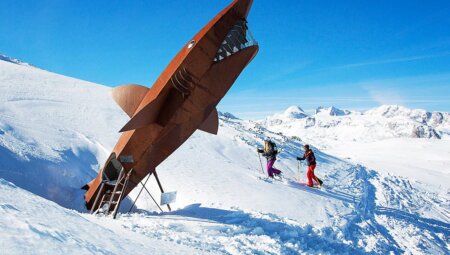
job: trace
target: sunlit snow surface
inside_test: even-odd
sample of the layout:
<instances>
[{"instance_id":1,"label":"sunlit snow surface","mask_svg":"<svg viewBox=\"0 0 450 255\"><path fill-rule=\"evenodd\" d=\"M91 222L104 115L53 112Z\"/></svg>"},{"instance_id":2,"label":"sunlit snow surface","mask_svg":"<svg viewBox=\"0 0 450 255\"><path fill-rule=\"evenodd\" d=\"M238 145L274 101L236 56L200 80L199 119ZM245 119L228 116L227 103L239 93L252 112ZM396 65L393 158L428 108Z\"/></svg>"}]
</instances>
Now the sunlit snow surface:
<instances>
[{"instance_id":1,"label":"sunlit snow surface","mask_svg":"<svg viewBox=\"0 0 450 255\"><path fill-rule=\"evenodd\" d=\"M415 124L410 118L395 116L384 124L381 117L363 118L356 113L323 108L314 116L314 126L301 109L290 108L288 112L266 121L254 122L221 116L218 137L198 131L157 169L166 191L178 191L177 203L173 204L173 212L158 213L150 198L144 193L137 204L140 209L129 214L120 214L117 220L83 214L83 191L79 188L93 178L119 137L118 131L128 118L109 96L109 88L47 72L27 65L0 61L0 179L0 247L9 254L48 253L95 254L163 254L223 253L228 254L296 254L300 253L347 254L379 253L442 254L449 253L450 240L449 155L446 122L434 125L440 138L411 138L408 127ZM277 167L284 171L284 182L264 180L256 150L264 136L271 136L282 150ZM305 182L305 165L299 167L294 158L301 153L299 149L306 141L312 145L318 159L317 175L324 179L325 187L319 190L307 188L298 181ZM159 196L153 177L147 185L158 200ZM128 211L130 204L125 203L121 211ZM420 134L427 136L430 130L424 129ZM139 190L135 190L130 197L135 198Z\"/></svg>"}]
</instances>

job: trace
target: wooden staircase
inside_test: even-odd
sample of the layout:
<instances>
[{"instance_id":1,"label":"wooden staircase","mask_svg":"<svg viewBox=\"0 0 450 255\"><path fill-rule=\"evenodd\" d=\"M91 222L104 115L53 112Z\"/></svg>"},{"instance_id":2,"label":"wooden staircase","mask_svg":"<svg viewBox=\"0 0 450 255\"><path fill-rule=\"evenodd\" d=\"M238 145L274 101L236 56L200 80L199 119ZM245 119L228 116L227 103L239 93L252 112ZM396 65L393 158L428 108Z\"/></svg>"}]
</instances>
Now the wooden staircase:
<instances>
[{"instance_id":1,"label":"wooden staircase","mask_svg":"<svg viewBox=\"0 0 450 255\"><path fill-rule=\"evenodd\" d=\"M121 202L123 198L124 191L126 190L130 176L133 170L132 168L127 174L123 168L122 168L119 175L118 180L114 182L104 181L102 183L93 205L91 211L94 215L102 215L107 216L112 215L115 220ZM100 200L98 199L102 196ZM99 200L101 202L98 204ZM95 207L97 209L94 211Z\"/></svg>"}]
</instances>

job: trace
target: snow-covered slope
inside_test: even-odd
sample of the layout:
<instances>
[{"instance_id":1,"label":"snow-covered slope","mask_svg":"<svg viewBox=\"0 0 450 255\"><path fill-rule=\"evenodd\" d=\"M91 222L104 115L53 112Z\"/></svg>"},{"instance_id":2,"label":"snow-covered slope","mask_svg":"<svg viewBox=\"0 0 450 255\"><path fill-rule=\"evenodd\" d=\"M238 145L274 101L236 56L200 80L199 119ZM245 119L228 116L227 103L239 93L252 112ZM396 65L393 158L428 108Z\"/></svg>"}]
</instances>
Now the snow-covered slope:
<instances>
[{"instance_id":1,"label":"snow-covered slope","mask_svg":"<svg viewBox=\"0 0 450 255\"><path fill-rule=\"evenodd\" d=\"M120 214L118 220L99 218L82 213L82 192L79 188L94 176L119 137L118 131L128 118L108 95L109 88L9 62L0 61L0 178L6 179L0 183L0 209L2 213L0 224L5 231L0 236L0 247L6 247L8 253L26 253L31 250L48 254L37 240L44 239L50 251L69 253L119 253L123 250L134 250L138 253L178 253L185 248L188 254L212 252L231 254L287 254L310 253L335 254L392 253L448 253L450 232L449 191L394 175L385 175L313 147L319 163L316 173L325 180L325 189L310 189L299 183L305 181L305 165L299 167L294 159L307 137L294 137L285 130L281 133L269 124L238 119L231 114L221 114L219 134L215 136L198 131L159 167L158 172L166 190L178 190L178 197L171 213L155 213L156 208L145 193L138 201L137 206L150 212ZM265 136L271 136L282 150L275 166L284 171L284 182L264 180L256 148ZM280 118L300 121L310 118L300 108L292 108ZM158 199L158 192L152 177L147 186ZM65 207L80 211L69 211L35 196L49 199ZM13 237L21 231L28 238L20 239ZM127 236L127 240L117 240L122 236ZM118 246L111 246L110 242L118 242ZM357 115L353 113L335 118ZM107 232L105 239L98 237ZM130 197L138 195L136 189ZM128 211L129 204L121 208Z\"/></svg>"},{"instance_id":2,"label":"snow-covered slope","mask_svg":"<svg viewBox=\"0 0 450 255\"><path fill-rule=\"evenodd\" d=\"M137 254L198 254L195 249L171 242L147 238L121 226L117 221L106 221L102 219L63 208L52 202L41 198L18 187L0 178L0 213L2 217L0 221L0 240L1 254L126 254L130 253Z\"/></svg>"},{"instance_id":3,"label":"snow-covered slope","mask_svg":"<svg viewBox=\"0 0 450 255\"><path fill-rule=\"evenodd\" d=\"M56 202L66 207L80 210L84 206L80 195L80 187L96 176L96 172L109 153L119 135L116 130L126 121L126 115L119 110L108 94L109 88L48 72L25 65L10 62L0 61L0 176L34 193Z\"/></svg>"}]
</instances>

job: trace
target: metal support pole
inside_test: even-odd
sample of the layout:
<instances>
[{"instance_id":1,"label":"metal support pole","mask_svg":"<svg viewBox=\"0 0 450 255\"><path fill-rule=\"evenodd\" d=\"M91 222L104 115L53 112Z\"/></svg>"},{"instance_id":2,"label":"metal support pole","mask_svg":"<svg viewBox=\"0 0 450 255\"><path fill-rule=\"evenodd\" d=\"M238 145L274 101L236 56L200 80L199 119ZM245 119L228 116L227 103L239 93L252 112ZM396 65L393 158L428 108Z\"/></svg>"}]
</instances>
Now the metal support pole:
<instances>
[{"instance_id":1,"label":"metal support pole","mask_svg":"<svg viewBox=\"0 0 450 255\"><path fill-rule=\"evenodd\" d=\"M164 193L164 191L160 182L157 174L156 169L155 169L153 173L154 173L155 178L160 189L161 193ZM167 204L168 210L171 211L171 208L169 204Z\"/></svg>"},{"instance_id":2,"label":"metal support pole","mask_svg":"<svg viewBox=\"0 0 450 255\"><path fill-rule=\"evenodd\" d=\"M149 179L151 174L149 174L146 180L143 185L143 186L139 192L137 196L133 202L133 203L128 212L130 212L135 205L135 204L144 188L144 187Z\"/></svg>"},{"instance_id":3,"label":"metal support pole","mask_svg":"<svg viewBox=\"0 0 450 255\"><path fill-rule=\"evenodd\" d=\"M143 187L149 195L153 201L160 210L162 212L164 212L157 202L153 197L146 187L142 184L142 183L141 181L141 185L143 185Z\"/></svg>"}]
</instances>

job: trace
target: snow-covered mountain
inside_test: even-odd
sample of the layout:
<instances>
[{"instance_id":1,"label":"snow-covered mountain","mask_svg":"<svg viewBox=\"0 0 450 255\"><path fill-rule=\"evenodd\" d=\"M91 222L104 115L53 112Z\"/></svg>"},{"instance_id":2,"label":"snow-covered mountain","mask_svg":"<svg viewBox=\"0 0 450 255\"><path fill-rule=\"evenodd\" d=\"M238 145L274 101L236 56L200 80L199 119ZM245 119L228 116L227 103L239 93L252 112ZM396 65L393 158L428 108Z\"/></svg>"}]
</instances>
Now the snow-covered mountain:
<instances>
[{"instance_id":1,"label":"snow-covered mountain","mask_svg":"<svg viewBox=\"0 0 450 255\"><path fill-rule=\"evenodd\" d=\"M325 108L321 107L317 108L316 113L308 116L298 106L291 106L285 112L271 116L258 122L268 127L271 130L284 133L292 136L325 137L331 139L361 141L374 141L382 139L405 137L412 138L433 138L440 139L444 136L450 136L450 113L446 112L429 112L419 109L409 109L401 106L393 105L382 105L382 106L363 112L343 110L333 107ZM292 112L298 112L298 114L292 114Z\"/></svg>"},{"instance_id":2,"label":"snow-covered mountain","mask_svg":"<svg viewBox=\"0 0 450 255\"><path fill-rule=\"evenodd\" d=\"M198 131L159 167L158 172L166 190L178 190L178 197L172 212L158 213L150 198L144 194L138 201L139 213L120 214L118 220L96 217L83 213L83 192L80 187L93 178L118 138L118 131L128 118L109 96L109 88L7 61L0 61L0 180L0 227L0 245L7 254L41 253L85 253L118 254L126 250L138 254L189 254L208 253L231 254L278 254L319 253L323 254L406 253L414 254L449 253L450 233L449 188L424 182L409 175L397 176L384 171L371 170L344 157L338 157L322 145L332 146L335 140L326 134L346 129L344 123L348 123L347 128L360 125L369 130L369 112L341 114L336 109L324 110L310 117L298 107L292 107L285 112L262 121L242 120L229 113L221 113L219 134L215 136ZM281 150L276 166L285 172L284 182L260 179L264 171L256 150L265 136L272 137ZM317 175L325 179L325 188L320 190L306 187L299 182L305 182L305 165L297 165L295 157L302 153L300 149L305 142L311 143L318 159ZM443 114L442 120L435 127L441 139L413 139L431 141L431 147L443 141L448 115ZM427 172L449 184L449 169L440 169L442 175L417 166L409 172ZM434 164L433 157L446 164L449 159L437 154L426 152L425 159ZM159 198L156 186L152 177L147 185L151 192ZM316 123L334 121L343 122L326 128ZM385 164L394 163L394 168L402 164L388 159ZM300 124L308 120L315 123L307 127ZM130 203L123 203L122 211L128 211ZM309 131L304 135L297 133L296 128ZM129 194L131 198L137 197L138 189ZM347 136L336 136L342 144ZM384 126L373 121L374 127Z\"/></svg>"},{"instance_id":3,"label":"snow-covered mountain","mask_svg":"<svg viewBox=\"0 0 450 255\"><path fill-rule=\"evenodd\" d=\"M0 61L3 61L12 63L25 66L33 66L28 63L24 62L23 62L17 59L6 56L7 55L0 54Z\"/></svg>"},{"instance_id":4,"label":"snow-covered mountain","mask_svg":"<svg viewBox=\"0 0 450 255\"><path fill-rule=\"evenodd\" d=\"M350 114L351 112L347 110L342 110L337 108L333 106L332 106L327 108L325 107L318 107L315 112L317 116L318 115L336 116L342 116Z\"/></svg>"}]
</instances>

